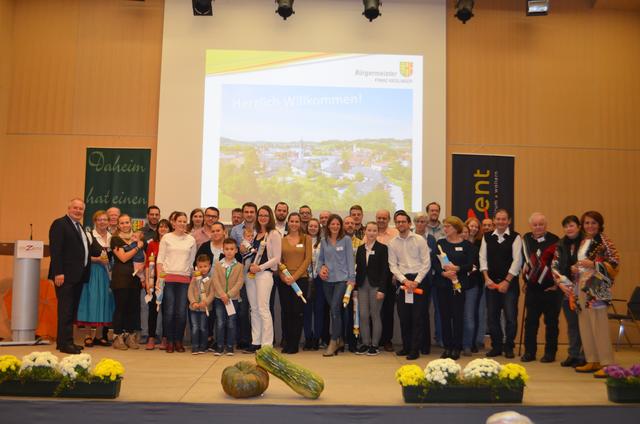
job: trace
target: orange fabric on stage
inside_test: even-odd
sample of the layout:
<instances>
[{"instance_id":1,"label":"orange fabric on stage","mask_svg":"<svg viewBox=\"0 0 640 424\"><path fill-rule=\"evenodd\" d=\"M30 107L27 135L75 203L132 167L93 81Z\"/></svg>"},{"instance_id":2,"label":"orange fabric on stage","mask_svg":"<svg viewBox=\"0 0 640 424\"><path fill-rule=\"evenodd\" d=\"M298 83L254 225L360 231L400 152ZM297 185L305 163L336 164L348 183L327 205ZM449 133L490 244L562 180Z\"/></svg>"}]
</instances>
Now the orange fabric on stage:
<instances>
[{"instance_id":1,"label":"orange fabric on stage","mask_svg":"<svg viewBox=\"0 0 640 424\"><path fill-rule=\"evenodd\" d=\"M38 325L35 332L38 337L55 340L57 332L57 300L53 284L50 280L42 279L40 282L39 296L38 313ZM11 317L12 301L12 291L11 289L6 292L4 299L5 307L8 317Z\"/></svg>"}]
</instances>

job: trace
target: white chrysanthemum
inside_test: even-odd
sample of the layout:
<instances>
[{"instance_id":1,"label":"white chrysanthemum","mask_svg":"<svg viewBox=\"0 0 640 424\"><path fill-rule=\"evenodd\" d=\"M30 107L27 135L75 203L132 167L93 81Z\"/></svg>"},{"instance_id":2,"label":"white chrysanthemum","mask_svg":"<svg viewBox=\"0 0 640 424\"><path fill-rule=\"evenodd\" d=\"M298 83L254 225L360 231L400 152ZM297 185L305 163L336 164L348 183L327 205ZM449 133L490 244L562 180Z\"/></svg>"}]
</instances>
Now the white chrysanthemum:
<instances>
[{"instance_id":1,"label":"white chrysanthemum","mask_svg":"<svg viewBox=\"0 0 640 424\"><path fill-rule=\"evenodd\" d=\"M425 377L429 382L444 385L446 385L450 378L458 376L462 368L453 360L448 358L446 359L439 359L431 361L428 363L425 369Z\"/></svg>"},{"instance_id":2,"label":"white chrysanthemum","mask_svg":"<svg viewBox=\"0 0 640 424\"><path fill-rule=\"evenodd\" d=\"M494 360L486 358L482 358L473 360L467 364L463 371L464 378L470 379L477 378L490 378L498 375L501 369L501 365Z\"/></svg>"},{"instance_id":3,"label":"white chrysanthemum","mask_svg":"<svg viewBox=\"0 0 640 424\"><path fill-rule=\"evenodd\" d=\"M59 371L64 375L69 377L73 379L77 378L79 368L88 372L91 365L91 355L84 353L83 354L71 355L66 357L61 360L58 366Z\"/></svg>"},{"instance_id":4,"label":"white chrysanthemum","mask_svg":"<svg viewBox=\"0 0 640 424\"><path fill-rule=\"evenodd\" d=\"M58 358L50 352L33 352L24 356L22 359L21 371L34 367L39 367L56 368L58 362Z\"/></svg>"}]
</instances>

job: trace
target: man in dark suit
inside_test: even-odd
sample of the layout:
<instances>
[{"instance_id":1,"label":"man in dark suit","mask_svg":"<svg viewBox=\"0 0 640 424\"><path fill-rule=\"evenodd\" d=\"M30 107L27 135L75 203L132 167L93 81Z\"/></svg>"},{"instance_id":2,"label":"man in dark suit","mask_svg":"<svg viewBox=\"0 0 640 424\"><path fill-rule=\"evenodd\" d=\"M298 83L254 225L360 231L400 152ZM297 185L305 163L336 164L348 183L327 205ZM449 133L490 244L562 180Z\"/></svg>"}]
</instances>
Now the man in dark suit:
<instances>
[{"instance_id":1,"label":"man in dark suit","mask_svg":"<svg viewBox=\"0 0 640 424\"><path fill-rule=\"evenodd\" d=\"M82 228L81 221L84 215L85 203L78 197L69 202L67 215L55 220L50 227L49 236L51 259L48 278L54 281L58 306L57 349L64 353L75 354L80 353L82 347L74 344L73 337L73 322L76 315L83 285L89 278L90 265L89 248L89 241Z\"/></svg>"}]
</instances>

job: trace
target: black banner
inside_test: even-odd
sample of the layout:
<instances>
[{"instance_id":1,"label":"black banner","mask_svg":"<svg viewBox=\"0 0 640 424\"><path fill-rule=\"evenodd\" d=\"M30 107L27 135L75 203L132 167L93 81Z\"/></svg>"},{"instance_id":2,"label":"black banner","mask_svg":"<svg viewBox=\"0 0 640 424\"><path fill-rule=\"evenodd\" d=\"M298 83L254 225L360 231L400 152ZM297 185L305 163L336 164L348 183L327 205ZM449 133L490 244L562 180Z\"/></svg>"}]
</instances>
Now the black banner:
<instances>
[{"instance_id":1,"label":"black banner","mask_svg":"<svg viewBox=\"0 0 640 424\"><path fill-rule=\"evenodd\" d=\"M470 217L474 216L481 221L486 218L492 218L496 210L502 208L508 210L514 223L514 156L501 156L462 154L454 154L452 160L452 214L464 220Z\"/></svg>"},{"instance_id":2,"label":"black banner","mask_svg":"<svg viewBox=\"0 0 640 424\"><path fill-rule=\"evenodd\" d=\"M101 148L87 148L85 186L85 198L86 206L84 220L86 226L92 226L92 214L98 210L105 210L112 206L118 207L122 212L131 216L134 229L144 224L142 219L146 216L146 210L148 202L149 180L150 149L123 149Z\"/></svg>"}]
</instances>

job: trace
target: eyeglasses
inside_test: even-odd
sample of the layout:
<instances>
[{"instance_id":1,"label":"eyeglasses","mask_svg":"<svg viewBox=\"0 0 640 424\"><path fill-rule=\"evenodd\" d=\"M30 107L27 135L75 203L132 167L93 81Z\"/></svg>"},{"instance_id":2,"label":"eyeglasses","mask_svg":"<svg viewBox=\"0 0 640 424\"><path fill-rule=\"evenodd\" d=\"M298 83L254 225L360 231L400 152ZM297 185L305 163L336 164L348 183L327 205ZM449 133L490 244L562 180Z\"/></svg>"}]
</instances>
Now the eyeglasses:
<instances>
[{"instance_id":1,"label":"eyeglasses","mask_svg":"<svg viewBox=\"0 0 640 424\"><path fill-rule=\"evenodd\" d=\"M215 218L219 218L218 217L217 215L205 215L206 218L213 218L211 219Z\"/></svg>"}]
</instances>

